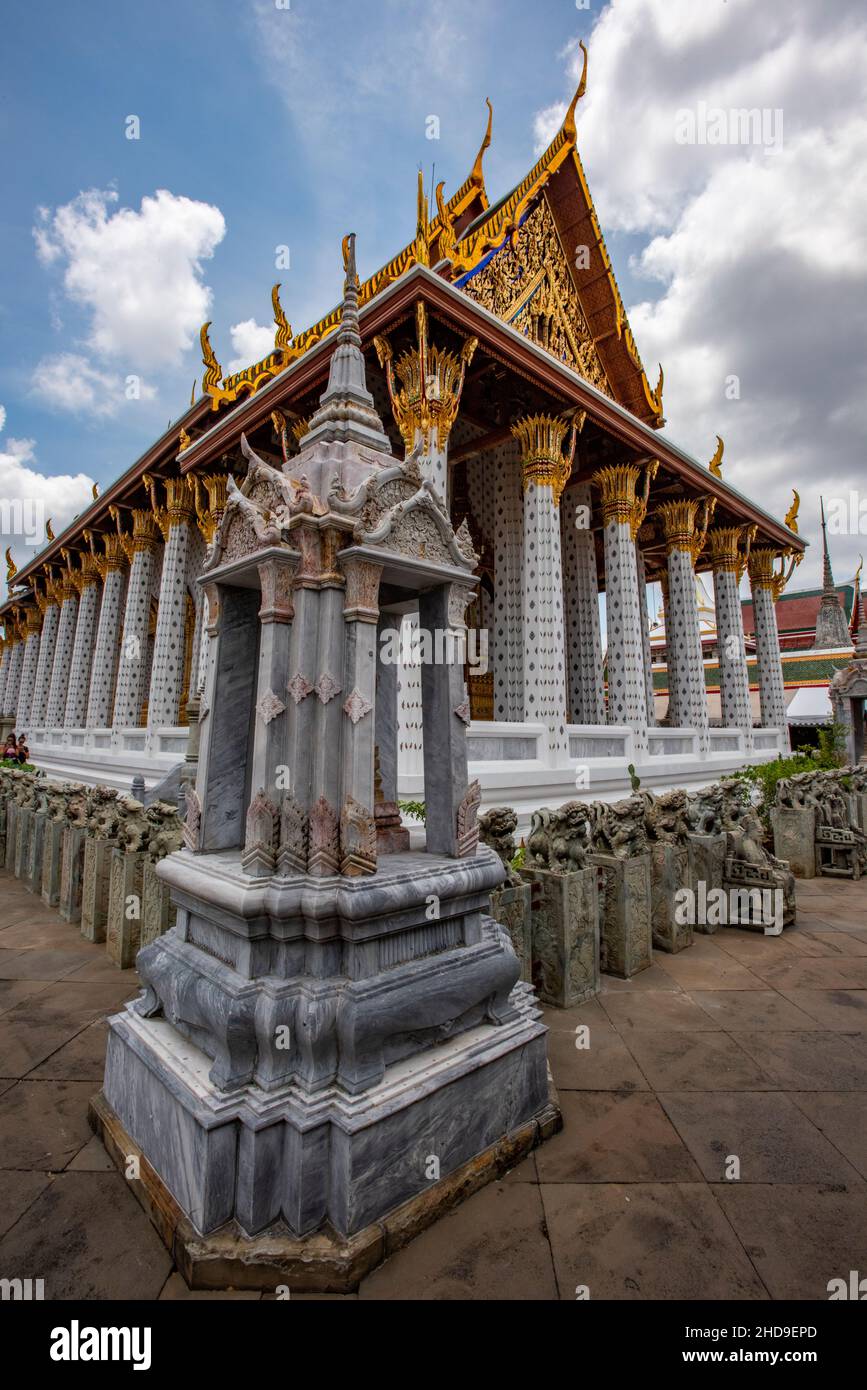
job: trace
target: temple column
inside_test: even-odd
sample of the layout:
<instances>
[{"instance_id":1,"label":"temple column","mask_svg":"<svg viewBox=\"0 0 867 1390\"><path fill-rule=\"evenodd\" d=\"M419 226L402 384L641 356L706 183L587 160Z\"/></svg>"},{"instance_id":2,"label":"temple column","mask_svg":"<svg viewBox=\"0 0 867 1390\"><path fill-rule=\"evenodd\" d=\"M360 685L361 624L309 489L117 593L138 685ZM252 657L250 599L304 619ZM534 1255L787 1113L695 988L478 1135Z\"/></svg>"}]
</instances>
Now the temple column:
<instances>
[{"instance_id":1,"label":"temple column","mask_svg":"<svg viewBox=\"0 0 867 1390\"><path fill-rule=\"evenodd\" d=\"M61 578L61 604L45 724L51 729L63 726L71 669L79 602L78 593L68 559L67 566Z\"/></svg>"},{"instance_id":2,"label":"temple column","mask_svg":"<svg viewBox=\"0 0 867 1390\"><path fill-rule=\"evenodd\" d=\"M524 722L542 723L547 728L549 757L555 764L568 760L566 665L559 507L561 495L572 470L578 426L573 424L570 443L564 456L563 445L569 425L561 420L542 416L520 420L512 429L521 446L522 481L524 492L523 521L523 598L522 605Z\"/></svg>"},{"instance_id":3,"label":"temple column","mask_svg":"<svg viewBox=\"0 0 867 1390\"><path fill-rule=\"evenodd\" d=\"M698 731L699 752L706 753L709 746L709 721L696 589L695 560L704 544L712 503L698 499L663 503L659 509L666 541L668 586L668 601L666 611L666 631L667 651L676 648L677 656L674 672L669 671L670 688L675 688L679 726ZM697 526L697 516L701 508L702 524Z\"/></svg>"},{"instance_id":4,"label":"temple column","mask_svg":"<svg viewBox=\"0 0 867 1390\"><path fill-rule=\"evenodd\" d=\"M646 697L648 728L656 725L652 662L652 653L650 639L650 628L647 609L647 579L643 552L636 539L636 565L639 600L642 622L643 646L643 662Z\"/></svg>"},{"instance_id":5,"label":"temple column","mask_svg":"<svg viewBox=\"0 0 867 1390\"><path fill-rule=\"evenodd\" d=\"M156 525L149 509L134 509L133 514L133 533L122 538L130 563L117 682L112 723L116 727L139 727L145 693L146 653L151 595L157 540Z\"/></svg>"},{"instance_id":6,"label":"temple column","mask_svg":"<svg viewBox=\"0 0 867 1390\"><path fill-rule=\"evenodd\" d=\"M762 727L779 729L781 736L782 747L788 750L789 742L786 699L775 607L795 564L799 562L800 555L792 557L792 563L787 575L782 570L783 557L769 547L751 551L748 566L753 602ZM778 571L775 567L778 558L782 565Z\"/></svg>"},{"instance_id":7,"label":"temple column","mask_svg":"<svg viewBox=\"0 0 867 1390\"><path fill-rule=\"evenodd\" d=\"M493 632L494 706L495 718L508 722L520 723L523 717L523 655L522 632L523 570L523 499L520 468L516 466L515 447L511 442L507 450L496 456L494 462L495 517L494 526L494 613Z\"/></svg>"},{"instance_id":8,"label":"temple column","mask_svg":"<svg viewBox=\"0 0 867 1390\"><path fill-rule=\"evenodd\" d=\"M37 604L42 608L43 619L40 645L30 717L31 728L40 728L46 725L51 680L55 654L60 610L60 593L54 578L46 580L46 595L42 597L35 587Z\"/></svg>"},{"instance_id":9,"label":"temple column","mask_svg":"<svg viewBox=\"0 0 867 1390\"><path fill-rule=\"evenodd\" d=\"M0 678L0 716L5 712L5 694L8 675L11 644L8 638L4 637L0 643Z\"/></svg>"},{"instance_id":10,"label":"temple column","mask_svg":"<svg viewBox=\"0 0 867 1390\"><path fill-rule=\"evenodd\" d=\"M16 716L16 727L21 732L26 732L29 726L34 692L40 643L42 616L37 606L26 610L24 622L25 640Z\"/></svg>"},{"instance_id":11,"label":"temple column","mask_svg":"<svg viewBox=\"0 0 867 1390\"><path fill-rule=\"evenodd\" d=\"M726 728L739 728L743 733L745 754L753 751L753 724L740 592L740 586L754 529L749 527L715 528L708 533L708 547L713 570L722 722ZM747 552L740 552L740 542L747 539Z\"/></svg>"},{"instance_id":12,"label":"temple column","mask_svg":"<svg viewBox=\"0 0 867 1390\"><path fill-rule=\"evenodd\" d=\"M79 591L79 605L64 718L64 726L68 728L83 728L86 722L100 595L100 576L93 554L82 554L80 570L73 577Z\"/></svg>"},{"instance_id":13,"label":"temple column","mask_svg":"<svg viewBox=\"0 0 867 1390\"><path fill-rule=\"evenodd\" d=\"M167 508L156 506L156 482L145 475L143 482L151 491L155 519L165 540L148 703L148 727L174 727L179 723L180 699L184 681L184 645L186 614L186 574L192 512L190 488L186 478L164 480Z\"/></svg>"},{"instance_id":14,"label":"temple column","mask_svg":"<svg viewBox=\"0 0 867 1390\"><path fill-rule=\"evenodd\" d=\"M571 722L579 724L605 724L605 703L595 541L592 526L592 503L590 485L585 483L569 490L561 508L561 532L567 641L569 705Z\"/></svg>"},{"instance_id":15,"label":"temple column","mask_svg":"<svg viewBox=\"0 0 867 1390\"><path fill-rule=\"evenodd\" d=\"M251 813L247 818L242 865L253 876L266 876L275 870L277 846L273 839L269 845L261 834L261 825L276 824L279 810L280 769L286 766L286 706L290 636L287 630L294 616L292 588L299 555L285 552L262 561L258 566L261 589L259 629L256 714L250 758Z\"/></svg>"},{"instance_id":16,"label":"temple column","mask_svg":"<svg viewBox=\"0 0 867 1390\"><path fill-rule=\"evenodd\" d=\"M6 713L13 714L17 709L24 658L24 643L17 634L12 637L5 695Z\"/></svg>"},{"instance_id":17,"label":"temple column","mask_svg":"<svg viewBox=\"0 0 867 1390\"><path fill-rule=\"evenodd\" d=\"M105 553L104 557L96 555L94 561L102 581L102 597L99 613L86 714L86 728L107 728L111 726L119 655L121 624L123 614L126 558L120 535L109 533L102 536Z\"/></svg>"},{"instance_id":18,"label":"temple column","mask_svg":"<svg viewBox=\"0 0 867 1390\"><path fill-rule=\"evenodd\" d=\"M341 749L341 873L351 876L374 871L376 864L375 837L372 845L364 839L364 827L374 823L375 809L374 769L375 709L379 663L378 656L379 584L383 567L359 556L344 555L338 560L346 585L343 601L345 639L344 658L344 676L345 698L342 702L343 723Z\"/></svg>"},{"instance_id":19,"label":"temple column","mask_svg":"<svg viewBox=\"0 0 867 1390\"><path fill-rule=\"evenodd\" d=\"M636 758L643 757L647 748L647 706L643 659L643 637L636 564L635 539L645 517L650 484L656 472L655 464L651 464L644 469L637 465L612 466L595 472L592 481L601 488L604 527L606 594L608 704L608 724L625 725L633 730ZM644 472L644 491L642 496L636 496L636 486Z\"/></svg>"}]
</instances>

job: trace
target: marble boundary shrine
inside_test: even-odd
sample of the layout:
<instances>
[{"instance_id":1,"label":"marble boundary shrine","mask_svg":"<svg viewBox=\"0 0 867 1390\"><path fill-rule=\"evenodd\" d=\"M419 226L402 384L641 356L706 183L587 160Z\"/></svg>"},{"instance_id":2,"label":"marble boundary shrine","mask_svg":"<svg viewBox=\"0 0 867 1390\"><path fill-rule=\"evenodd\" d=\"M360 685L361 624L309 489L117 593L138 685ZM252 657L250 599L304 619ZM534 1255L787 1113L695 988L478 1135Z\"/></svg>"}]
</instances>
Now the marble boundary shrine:
<instances>
[{"instance_id":1,"label":"marble boundary shrine","mask_svg":"<svg viewBox=\"0 0 867 1390\"><path fill-rule=\"evenodd\" d=\"M720 450L706 468L663 435L662 376L651 386L634 343L577 150L576 109L587 82L585 73L557 136L520 184L493 205L487 195L482 160L491 140L491 119L469 177L448 200L439 185L433 214L418 180L415 239L358 288L358 324L370 392L395 454L420 453L422 471L446 504L456 532L466 523L475 550L478 591L468 616L469 630L487 634L487 668L468 669L467 741L470 775L480 781L484 805L510 804L525 824L531 809L575 796L577 768L583 769L579 792L609 800L629 786L628 765L651 787L702 786L744 762L771 759L787 746L784 686L774 605L804 550L793 507L780 522L724 481ZM246 475L242 435L259 458L293 475L298 451L328 377L341 311L294 335L275 285L275 351L248 370L225 378L204 324L202 395L121 477L19 571L10 560L0 679L2 726L27 732L34 761L50 775L124 788L139 775L151 791L185 759L211 657L204 571L232 486ZM423 797L421 671L408 659L399 672L397 767L382 770L400 797ZM720 646L721 726L709 722L696 597L695 574L712 575ZM671 654L669 702L662 723L655 714L645 586L662 583ZM739 588L745 572L752 588L761 718L754 728ZM327 671L293 670L283 701L328 701ZM399 619L410 638L418 615L412 606Z\"/></svg>"}]
</instances>

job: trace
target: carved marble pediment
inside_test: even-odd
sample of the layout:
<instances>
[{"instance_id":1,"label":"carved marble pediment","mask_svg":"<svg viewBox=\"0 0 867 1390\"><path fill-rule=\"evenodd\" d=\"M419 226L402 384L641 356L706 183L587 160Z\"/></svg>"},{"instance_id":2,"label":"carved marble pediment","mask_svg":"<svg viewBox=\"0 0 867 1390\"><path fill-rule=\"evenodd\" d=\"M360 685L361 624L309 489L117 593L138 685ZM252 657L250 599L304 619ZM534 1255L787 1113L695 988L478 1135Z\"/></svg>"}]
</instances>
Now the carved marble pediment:
<instances>
[{"instance_id":1,"label":"carved marble pediment","mask_svg":"<svg viewBox=\"0 0 867 1390\"><path fill-rule=\"evenodd\" d=\"M464 524L455 532L444 504L433 484L421 474L417 455L413 454L401 465L379 470L349 497L336 485L328 496L329 507L336 513L355 519L353 538L358 544L373 545L405 555L471 570L475 567L478 557L473 547L468 527Z\"/></svg>"},{"instance_id":2,"label":"carved marble pediment","mask_svg":"<svg viewBox=\"0 0 867 1390\"><path fill-rule=\"evenodd\" d=\"M312 493L305 477L293 478L257 456L242 434L241 447L248 464L247 475L239 488L232 477L228 477L226 506L204 569L209 571L226 561L243 558L266 546L278 545L283 537L283 529L292 517L300 515L321 516L326 514L328 509L322 501Z\"/></svg>"}]
</instances>

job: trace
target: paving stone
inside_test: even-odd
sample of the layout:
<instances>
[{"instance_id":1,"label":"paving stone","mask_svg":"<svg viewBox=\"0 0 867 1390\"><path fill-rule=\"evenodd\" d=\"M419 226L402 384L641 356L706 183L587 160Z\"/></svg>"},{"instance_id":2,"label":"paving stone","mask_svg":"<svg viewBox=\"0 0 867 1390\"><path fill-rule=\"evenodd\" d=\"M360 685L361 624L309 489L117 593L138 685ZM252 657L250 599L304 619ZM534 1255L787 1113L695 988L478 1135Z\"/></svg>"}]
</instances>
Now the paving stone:
<instances>
[{"instance_id":1,"label":"paving stone","mask_svg":"<svg viewBox=\"0 0 867 1390\"><path fill-rule=\"evenodd\" d=\"M158 1298L172 1266L171 1256L118 1172L66 1172L58 1174L0 1242L0 1265L6 1277L44 1277L46 1300L138 1300Z\"/></svg>"},{"instance_id":2,"label":"paving stone","mask_svg":"<svg viewBox=\"0 0 867 1390\"><path fill-rule=\"evenodd\" d=\"M601 996L612 995L629 995L648 992L677 992L679 988L676 981L655 962L650 967L627 979L605 974L601 976ZM663 953L654 953L656 958Z\"/></svg>"},{"instance_id":3,"label":"paving stone","mask_svg":"<svg viewBox=\"0 0 867 1390\"><path fill-rule=\"evenodd\" d=\"M704 956L693 960L691 948L680 954L668 957L661 961L661 966L685 991L704 990L764 990L766 986L763 981L742 964L722 951L715 951L714 957Z\"/></svg>"},{"instance_id":4,"label":"paving stone","mask_svg":"<svg viewBox=\"0 0 867 1390\"><path fill-rule=\"evenodd\" d=\"M735 1034L737 1041L765 1073L776 1088L783 1091L834 1090L867 1091L867 1056L852 1047L844 1036L823 1031L774 1032L765 1030L759 1032Z\"/></svg>"},{"instance_id":5,"label":"paving stone","mask_svg":"<svg viewBox=\"0 0 867 1390\"><path fill-rule=\"evenodd\" d=\"M690 1181L700 1178L700 1171L654 1095L646 1093L563 1092L560 1097L564 1123L564 1129L539 1148L536 1159L540 1182L589 1183L666 1181Z\"/></svg>"},{"instance_id":6,"label":"paving stone","mask_svg":"<svg viewBox=\"0 0 867 1390\"><path fill-rule=\"evenodd\" d=\"M661 1032L632 1030L628 1036L627 1045L654 1090L699 1090L758 1091L775 1089L774 1085L734 1038L723 1032L688 1033L681 1031Z\"/></svg>"},{"instance_id":7,"label":"paving stone","mask_svg":"<svg viewBox=\"0 0 867 1390\"><path fill-rule=\"evenodd\" d=\"M116 1171L115 1165L110 1158L99 1136L93 1135L86 1145L77 1152L67 1165L65 1171L110 1172Z\"/></svg>"},{"instance_id":8,"label":"paving stone","mask_svg":"<svg viewBox=\"0 0 867 1390\"><path fill-rule=\"evenodd\" d=\"M542 1185L541 1191L561 1298L574 1300L578 1286L588 1287L591 1300L763 1300L768 1294L706 1185L699 1183L640 1184Z\"/></svg>"},{"instance_id":9,"label":"paving stone","mask_svg":"<svg viewBox=\"0 0 867 1390\"><path fill-rule=\"evenodd\" d=\"M596 1024L591 1024L587 1035L588 1047L576 1048L575 1033L560 1032L548 1034L548 1056L557 1089L561 1091L582 1089L627 1091L648 1089L648 1083L623 1040L608 1024L607 1030Z\"/></svg>"},{"instance_id":10,"label":"paving stone","mask_svg":"<svg viewBox=\"0 0 867 1390\"><path fill-rule=\"evenodd\" d=\"M100 1087L104 1076L108 1034L107 1024L101 1019L85 1027L30 1072L27 1078L32 1080L41 1079L89 1081L97 1091Z\"/></svg>"},{"instance_id":11,"label":"paving stone","mask_svg":"<svg viewBox=\"0 0 867 1390\"><path fill-rule=\"evenodd\" d=\"M0 1183L0 1238L6 1234L27 1210L52 1180L51 1174L34 1171L8 1171L3 1173Z\"/></svg>"},{"instance_id":12,"label":"paving stone","mask_svg":"<svg viewBox=\"0 0 867 1390\"><path fill-rule=\"evenodd\" d=\"M542 1010L542 1021L551 1032L561 1031L574 1034L576 1027L583 1025L602 1027L613 1032L613 1026L598 998L593 998L578 1006L568 1009L559 1009L546 1005Z\"/></svg>"},{"instance_id":13,"label":"paving stone","mask_svg":"<svg viewBox=\"0 0 867 1390\"><path fill-rule=\"evenodd\" d=\"M783 992L784 996L804 1013L827 1029L844 1032L857 1031L867 1031L867 991L833 990L788 989Z\"/></svg>"},{"instance_id":14,"label":"paving stone","mask_svg":"<svg viewBox=\"0 0 867 1390\"><path fill-rule=\"evenodd\" d=\"M740 1159L740 1183L775 1183L781 1185L815 1182L848 1184L859 1179L857 1173L784 1094L744 1092L662 1092L659 1100L708 1181L715 1183L726 1180L726 1162L730 1155Z\"/></svg>"},{"instance_id":15,"label":"paving stone","mask_svg":"<svg viewBox=\"0 0 867 1390\"><path fill-rule=\"evenodd\" d=\"M0 1072L10 1077L23 1078L35 1067L44 1061L73 1038L86 1024L85 1020L69 1021L41 1021L23 1018L12 1024L5 1019L0 1019Z\"/></svg>"},{"instance_id":16,"label":"paving stone","mask_svg":"<svg viewBox=\"0 0 867 1390\"><path fill-rule=\"evenodd\" d=\"M87 950L87 942L80 945L60 949L4 951L0 948L0 979L28 979L48 981L61 979L82 965L82 950Z\"/></svg>"},{"instance_id":17,"label":"paving stone","mask_svg":"<svg viewBox=\"0 0 867 1390\"><path fill-rule=\"evenodd\" d=\"M93 1093L93 1082L24 1080L0 1096L0 1169L39 1169L56 1171L64 1168L75 1153L89 1141L91 1133L87 1120L87 1104Z\"/></svg>"},{"instance_id":18,"label":"paving stone","mask_svg":"<svg viewBox=\"0 0 867 1390\"><path fill-rule=\"evenodd\" d=\"M713 1022L699 1005L680 990L675 995L658 991L624 995L607 995L602 998L603 1007L616 1028L626 1037L631 1030L700 1031L717 1031L721 1024Z\"/></svg>"},{"instance_id":19,"label":"paving stone","mask_svg":"<svg viewBox=\"0 0 867 1390\"><path fill-rule=\"evenodd\" d=\"M32 980L0 980L0 1017L2 1017L23 1000L48 988L48 982Z\"/></svg>"},{"instance_id":20,"label":"paving stone","mask_svg":"<svg viewBox=\"0 0 867 1390\"><path fill-rule=\"evenodd\" d=\"M536 1301L558 1297L549 1247L544 1231L544 1218L538 1186L499 1182L488 1185L426 1231L363 1281L358 1292L361 1299L461 1300L468 1299Z\"/></svg>"},{"instance_id":21,"label":"paving stone","mask_svg":"<svg viewBox=\"0 0 867 1390\"><path fill-rule=\"evenodd\" d=\"M773 1299L808 1300L828 1300L828 1282L833 1278L848 1278L850 1270L864 1271L867 1246L867 1188L861 1183L842 1193L822 1184L785 1186L731 1184L711 1188Z\"/></svg>"},{"instance_id":22,"label":"paving stone","mask_svg":"<svg viewBox=\"0 0 867 1390\"><path fill-rule=\"evenodd\" d=\"M809 1017L775 991L695 991L690 997L713 1023L716 1029L745 1032L765 1028L773 1030L790 1029L803 1029L811 1027Z\"/></svg>"},{"instance_id":23,"label":"paving stone","mask_svg":"<svg viewBox=\"0 0 867 1390\"><path fill-rule=\"evenodd\" d=\"M802 988L823 989L849 988L858 989L867 989L867 958L848 958L802 957L798 960L776 964L759 964L754 967L756 973L774 989L787 990Z\"/></svg>"},{"instance_id":24,"label":"paving stone","mask_svg":"<svg viewBox=\"0 0 867 1390\"><path fill-rule=\"evenodd\" d=\"M790 1097L809 1119L858 1171L863 1177L867 1178L867 1126L865 1122L865 1097L862 1092L827 1092L792 1092Z\"/></svg>"}]
</instances>

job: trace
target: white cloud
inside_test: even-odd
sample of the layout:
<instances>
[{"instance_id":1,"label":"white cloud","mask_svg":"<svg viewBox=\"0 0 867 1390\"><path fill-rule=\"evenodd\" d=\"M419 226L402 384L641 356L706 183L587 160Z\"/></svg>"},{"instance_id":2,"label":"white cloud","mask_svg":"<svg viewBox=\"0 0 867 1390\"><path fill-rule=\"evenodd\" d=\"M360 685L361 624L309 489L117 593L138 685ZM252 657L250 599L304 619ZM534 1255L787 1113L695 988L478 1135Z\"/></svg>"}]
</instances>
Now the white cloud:
<instances>
[{"instance_id":1,"label":"white cloud","mask_svg":"<svg viewBox=\"0 0 867 1390\"><path fill-rule=\"evenodd\" d=\"M140 372L176 366L193 341L211 306L211 290L202 280L203 262L211 257L225 234L225 220L217 207L163 190L143 199L139 210L117 207L117 192L90 190L51 212L40 208L34 233L38 256L47 266L63 265L63 286L70 299L85 308L91 315L86 345L100 359Z\"/></svg>"},{"instance_id":2,"label":"white cloud","mask_svg":"<svg viewBox=\"0 0 867 1390\"><path fill-rule=\"evenodd\" d=\"M631 232L643 243L632 269L648 281L648 299L627 309L644 361L665 365L667 433L703 460L710 458L718 431L726 440L725 478L779 518L787 511L793 485L802 493L801 532L817 541L818 495L844 495L861 486L867 414L867 121L864 117L863 74L867 60L867 24L855 0L842 0L833 9L798 0L779 8L751 0L731 0L725 5L696 5L693 0L610 0L591 34L588 94L578 112L578 144L603 227ZM703 102L710 108L782 110L782 149L772 154L755 145L681 145L674 139L677 113ZM837 536L832 557L837 578L850 577L867 537ZM562 119L563 105L554 105L536 116L536 138L542 143ZM816 544L799 572L797 584L814 583L821 571ZM726 399L726 378L739 378L740 400ZM569 47L570 83L581 56Z\"/></svg>"},{"instance_id":3,"label":"white cloud","mask_svg":"<svg viewBox=\"0 0 867 1390\"><path fill-rule=\"evenodd\" d=\"M34 370L30 393L41 400L49 409L99 417L115 416L123 405L131 401L149 401L156 397L156 389L133 374L122 376L116 372L99 368L82 355L74 353L62 353L43 358Z\"/></svg>"},{"instance_id":4,"label":"white cloud","mask_svg":"<svg viewBox=\"0 0 867 1390\"><path fill-rule=\"evenodd\" d=\"M229 374L238 372L261 360L274 350L275 336L275 328L273 324L264 326L259 325L253 317L231 326L230 333L235 357L229 361L227 370Z\"/></svg>"},{"instance_id":5,"label":"white cloud","mask_svg":"<svg viewBox=\"0 0 867 1390\"><path fill-rule=\"evenodd\" d=\"M32 560L45 541L45 523L50 517L56 535L85 507L92 495L93 480L84 474L47 476L37 469L34 440L7 437L0 447L0 548L4 552L9 546L19 568ZM0 421L5 421L5 411L0 406Z\"/></svg>"}]
</instances>

